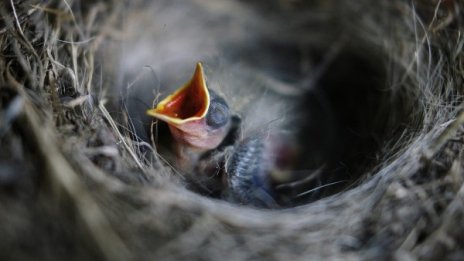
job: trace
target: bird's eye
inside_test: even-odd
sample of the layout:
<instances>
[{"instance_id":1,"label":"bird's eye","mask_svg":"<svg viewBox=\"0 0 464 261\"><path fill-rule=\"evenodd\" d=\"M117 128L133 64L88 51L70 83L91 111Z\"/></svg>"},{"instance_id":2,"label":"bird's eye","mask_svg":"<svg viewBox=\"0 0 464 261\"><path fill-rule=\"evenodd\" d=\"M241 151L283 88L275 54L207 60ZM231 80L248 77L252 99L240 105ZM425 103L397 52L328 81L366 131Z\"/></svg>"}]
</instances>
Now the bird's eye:
<instances>
[{"instance_id":1,"label":"bird's eye","mask_svg":"<svg viewBox=\"0 0 464 261\"><path fill-rule=\"evenodd\" d=\"M230 119L230 115L229 108L227 104L224 99L217 97L219 98L213 99L212 98L211 102L209 110L206 117L206 121L209 127L218 128L222 127L226 125Z\"/></svg>"}]
</instances>

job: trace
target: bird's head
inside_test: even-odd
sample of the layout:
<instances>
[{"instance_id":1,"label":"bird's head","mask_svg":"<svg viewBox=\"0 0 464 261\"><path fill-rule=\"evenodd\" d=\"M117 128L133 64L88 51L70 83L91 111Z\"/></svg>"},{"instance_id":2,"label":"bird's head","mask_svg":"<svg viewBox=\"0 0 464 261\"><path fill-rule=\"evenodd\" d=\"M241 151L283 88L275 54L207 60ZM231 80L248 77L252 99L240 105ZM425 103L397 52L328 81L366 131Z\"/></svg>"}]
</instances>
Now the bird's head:
<instances>
[{"instance_id":1,"label":"bird's head","mask_svg":"<svg viewBox=\"0 0 464 261\"><path fill-rule=\"evenodd\" d=\"M185 85L175 91L157 104L155 108L147 110L147 114L168 124L171 134L174 139L174 149L176 153L178 164L183 170L188 170L191 165L200 157L202 153L215 148L221 143L227 134L230 124L231 115L229 107L224 99L211 90L208 90L202 64L198 62L193 77Z\"/></svg>"}]
</instances>

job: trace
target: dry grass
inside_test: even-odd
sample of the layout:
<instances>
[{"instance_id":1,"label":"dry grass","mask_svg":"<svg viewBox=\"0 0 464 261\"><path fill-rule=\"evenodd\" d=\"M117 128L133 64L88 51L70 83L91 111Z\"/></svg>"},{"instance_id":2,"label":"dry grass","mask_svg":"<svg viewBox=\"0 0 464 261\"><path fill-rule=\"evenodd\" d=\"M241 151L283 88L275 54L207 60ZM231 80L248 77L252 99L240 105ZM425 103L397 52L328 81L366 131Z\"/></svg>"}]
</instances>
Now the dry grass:
<instances>
[{"instance_id":1,"label":"dry grass","mask_svg":"<svg viewBox=\"0 0 464 261\"><path fill-rule=\"evenodd\" d=\"M138 33L131 22L143 16L143 10L163 6L129 1L11 1L0 3L0 209L0 255L2 260L160 260L194 259L207 260L285 259L294 260L345 259L445 259L458 260L464 258L464 227L461 221L464 215L463 134L464 113L461 106L464 77L464 4L458 0L435 1L341 1L320 1L310 5L294 1L277 1L268 7L233 4L227 6L199 0L190 3L220 15L238 7L246 25L248 11L257 10L267 17L285 18L296 30L284 37L315 50L326 50L328 62L343 48L332 44L335 40L383 71L386 86L374 114L350 115L355 119L366 116L370 130L384 129L380 148L352 164L359 173L351 187L331 196L297 207L280 210L258 210L204 197L187 190L182 179L158 157L142 156L152 150L148 144L131 138L130 121L118 104L125 88L124 70L136 70L132 64L144 65L130 48L120 55L121 47L133 43L127 39ZM286 33L273 26L264 33L274 39L273 33ZM155 30L146 29L147 37L136 41L159 37ZM289 88L264 81L279 90ZM256 23L256 28L266 28L270 25ZM233 35L225 38L225 42L235 39ZM124 60L128 55L136 61Z\"/></svg>"}]
</instances>

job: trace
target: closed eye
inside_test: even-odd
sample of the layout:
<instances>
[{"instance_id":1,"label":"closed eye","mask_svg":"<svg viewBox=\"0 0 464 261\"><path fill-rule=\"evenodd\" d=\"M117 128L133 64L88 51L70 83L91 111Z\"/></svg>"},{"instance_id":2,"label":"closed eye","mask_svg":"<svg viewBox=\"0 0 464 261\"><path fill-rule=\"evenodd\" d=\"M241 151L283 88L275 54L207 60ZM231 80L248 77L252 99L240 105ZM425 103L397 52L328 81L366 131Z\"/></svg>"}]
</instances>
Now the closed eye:
<instances>
[{"instance_id":1,"label":"closed eye","mask_svg":"<svg viewBox=\"0 0 464 261\"><path fill-rule=\"evenodd\" d=\"M218 97L218 98L212 100L210 106L209 110L206 116L206 121L207 125L215 129L220 128L224 126L229 122L230 118L230 112L229 108L227 104L223 99Z\"/></svg>"}]
</instances>

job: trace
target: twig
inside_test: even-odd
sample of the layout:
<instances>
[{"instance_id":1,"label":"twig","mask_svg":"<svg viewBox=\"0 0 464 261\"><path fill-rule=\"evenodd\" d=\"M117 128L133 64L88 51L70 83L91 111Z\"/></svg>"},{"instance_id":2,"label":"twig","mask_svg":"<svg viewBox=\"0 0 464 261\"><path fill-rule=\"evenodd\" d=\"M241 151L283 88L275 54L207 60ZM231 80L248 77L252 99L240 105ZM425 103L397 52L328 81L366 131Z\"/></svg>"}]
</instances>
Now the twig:
<instances>
[{"instance_id":1,"label":"twig","mask_svg":"<svg viewBox=\"0 0 464 261\"><path fill-rule=\"evenodd\" d=\"M123 144L126 149L134 160L138 167L142 170L144 170L144 168L137 156L130 146L126 142L124 137L119 130L116 125L116 124L109 113L104 105L104 101L103 101L99 103L99 107L104 116L109 123L110 125L117 134L120 140Z\"/></svg>"},{"instance_id":2,"label":"twig","mask_svg":"<svg viewBox=\"0 0 464 261\"><path fill-rule=\"evenodd\" d=\"M15 19L16 24L21 35L22 36L24 37L24 34L21 27L14 4L13 0L10 0L10 2L13 12Z\"/></svg>"}]
</instances>

